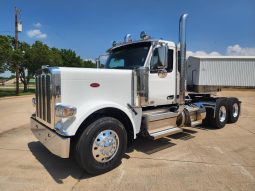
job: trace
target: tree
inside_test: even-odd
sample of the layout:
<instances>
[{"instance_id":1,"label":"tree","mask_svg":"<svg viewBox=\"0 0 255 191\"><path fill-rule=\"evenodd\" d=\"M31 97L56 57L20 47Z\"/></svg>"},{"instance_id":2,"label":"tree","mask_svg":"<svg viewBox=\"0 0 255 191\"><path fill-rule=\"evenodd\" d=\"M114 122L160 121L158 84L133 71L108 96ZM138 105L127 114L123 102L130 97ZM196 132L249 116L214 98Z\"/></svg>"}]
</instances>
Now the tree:
<instances>
[{"instance_id":1,"label":"tree","mask_svg":"<svg viewBox=\"0 0 255 191\"><path fill-rule=\"evenodd\" d=\"M50 50L48 46L39 41L37 41L32 45L30 55L31 59L31 63L33 63L34 68L32 69L40 69L42 65L49 65L50 61Z\"/></svg>"},{"instance_id":2,"label":"tree","mask_svg":"<svg viewBox=\"0 0 255 191\"><path fill-rule=\"evenodd\" d=\"M20 78L22 82L24 85L24 90L27 91L27 86L29 79L26 78L25 71L29 62L27 61L27 57L26 53L28 53L30 48L30 47L27 43L23 42L22 43L18 42L19 49L14 49L15 42L13 37L9 36L0 36L0 72L5 72L3 71L9 70L14 73L15 71L17 66L19 66L20 74Z\"/></svg>"},{"instance_id":3,"label":"tree","mask_svg":"<svg viewBox=\"0 0 255 191\"><path fill-rule=\"evenodd\" d=\"M20 77L21 82L24 84L24 91L28 91L28 85L31 78L35 76L36 72L40 69L41 69L42 65L50 65L50 55L51 53L49 47L45 44L39 41L37 41L31 46L24 42L20 43L20 44L18 49L13 51L12 58L12 62L10 63L15 63L19 65ZM15 67L15 64L9 64L9 70L14 71Z\"/></svg>"},{"instance_id":4,"label":"tree","mask_svg":"<svg viewBox=\"0 0 255 191\"><path fill-rule=\"evenodd\" d=\"M61 51L60 51L63 61L63 66L68 67L81 67L83 63L83 60L78 56L76 54L73 50L69 49L61 49Z\"/></svg>"},{"instance_id":5,"label":"tree","mask_svg":"<svg viewBox=\"0 0 255 191\"><path fill-rule=\"evenodd\" d=\"M28 85L31 78L35 76L37 71L41 69L42 65L59 66L72 67L76 67L95 68L95 64L89 60L84 60L79 57L76 52L70 49L58 49L54 47L50 48L45 44L39 41L35 41L31 46L24 42L18 42L18 49L14 49L15 45L15 41L13 37L9 36L0 36L0 73L1 73L8 69L13 72L15 72L16 67L19 66L20 78L21 81L24 85L24 91L28 91Z\"/></svg>"},{"instance_id":6,"label":"tree","mask_svg":"<svg viewBox=\"0 0 255 191\"><path fill-rule=\"evenodd\" d=\"M97 65L90 60L84 60L81 67L88 68L95 68L96 66Z\"/></svg>"},{"instance_id":7,"label":"tree","mask_svg":"<svg viewBox=\"0 0 255 191\"><path fill-rule=\"evenodd\" d=\"M24 42L22 42L19 48L19 49L21 53L21 63L19 63L19 67L20 79L24 86L24 92L28 91L28 86L30 78L32 77L30 73L31 73L31 66L32 64L30 58L30 53L31 49L30 45Z\"/></svg>"},{"instance_id":8,"label":"tree","mask_svg":"<svg viewBox=\"0 0 255 191\"><path fill-rule=\"evenodd\" d=\"M50 57L51 53L49 47L45 44L39 41L35 41L35 43L29 48L25 43L23 44L24 46L20 48L25 52L24 57L24 62L22 66L22 76L24 76L25 77L25 70L27 70L27 74L26 78L22 78L24 79L22 81L24 84L24 91L27 91L27 86L29 82L30 79L35 76L38 70L40 70L43 65L50 65L51 61Z\"/></svg>"},{"instance_id":9,"label":"tree","mask_svg":"<svg viewBox=\"0 0 255 191\"><path fill-rule=\"evenodd\" d=\"M11 58L13 49L12 42L12 37L8 36L4 36L0 35L0 73L2 73L6 71L8 67L8 63L9 63Z\"/></svg>"},{"instance_id":10,"label":"tree","mask_svg":"<svg viewBox=\"0 0 255 191\"><path fill-rule=\"evenodd\" d=\"M49 54L50 58L50 63L48 63L52 66L63 66L63 59L61 53L62 52L58 49L53 47L53 48L50 49L50 56Z\"/></svg>"}]
</instances>

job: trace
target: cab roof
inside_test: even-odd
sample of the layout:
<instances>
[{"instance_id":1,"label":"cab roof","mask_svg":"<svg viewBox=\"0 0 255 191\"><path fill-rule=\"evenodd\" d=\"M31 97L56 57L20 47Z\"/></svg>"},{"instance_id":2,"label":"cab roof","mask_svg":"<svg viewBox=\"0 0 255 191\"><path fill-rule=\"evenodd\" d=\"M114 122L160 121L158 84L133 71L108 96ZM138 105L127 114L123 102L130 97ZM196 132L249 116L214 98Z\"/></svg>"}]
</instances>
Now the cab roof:
<instances>
[{"instance_id":1,"label":"cab roof","mask_svg":"<svg viewBox=\"0 0 255 191\"><path fill-rule=\"evenodd\" d=\"M172 47L176 47L176 44L173 42L160 39L148 39L146 40L137 40L129 42L125 42L117 43L116 46L114 46L108 49L107 52L111 52L113 50L121 47L130 45L135 44L144 43L148 42L146 43L150 42L151 43L164 43L168 44L168 46Z\"/></svg>"}]
</instances>

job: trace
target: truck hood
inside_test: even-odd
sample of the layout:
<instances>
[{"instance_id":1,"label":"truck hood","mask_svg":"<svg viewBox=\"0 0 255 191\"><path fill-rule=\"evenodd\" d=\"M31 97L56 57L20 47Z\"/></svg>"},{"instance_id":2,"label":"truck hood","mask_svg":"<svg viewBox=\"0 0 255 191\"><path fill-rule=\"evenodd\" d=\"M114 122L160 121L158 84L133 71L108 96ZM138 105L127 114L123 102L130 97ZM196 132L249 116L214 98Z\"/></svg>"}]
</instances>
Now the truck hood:
<instances>
[{"instance_id":1,"label":"truck hood","mask_svg":"<svg viewBox=\"0 0 255 191\"><path fill-rule=\"evenodd\" d=\"M117 103L115 104L126 106L127 103L131 103L133 93L132 86L132 70L102 69L73 68L66 68L62 67L64 68L60 68L61 88L61 102L68 104L73 105L78 108L82 105L87 105L93 103L91 102L98 103L104 102L113 103Z\"/></svg>"},{"instance_id":2,"label":"truck hood","mask_svg":"<svg viewBox=\"0 0 255 191\"><path fill-rule=\"evenodd\" d=\"M60 67L61 76L61 80L83 80L88 79L101 80L107 78L107 79L112 78L110 79L115 79L123 75L128 75L132 74L132 70L125 70L111 69L107 69L89 68L78 68L64 67Z\"/></svg>"}]
</instances>

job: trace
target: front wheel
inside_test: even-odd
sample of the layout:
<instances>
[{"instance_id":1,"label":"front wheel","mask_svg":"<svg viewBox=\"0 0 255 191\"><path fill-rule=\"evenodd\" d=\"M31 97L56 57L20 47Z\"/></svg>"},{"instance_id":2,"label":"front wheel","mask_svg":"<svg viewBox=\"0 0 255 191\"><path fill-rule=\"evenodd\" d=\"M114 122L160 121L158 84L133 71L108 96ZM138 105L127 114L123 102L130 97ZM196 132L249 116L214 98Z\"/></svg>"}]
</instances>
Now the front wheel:
<instances>
[{"instance_id":1,"label":"front wheel","mask_svg":"<svg viewBox=\"0 0 255 191\"><path fill-rule=\"evenodd\" d=\"M122 123L118 120L114 118L110 117L103 117L98 119L92 123L84 130L79 139L76 145L76 157L79 163L82 167L84 169L90 174L95 175L104 173L114 168L120 164L123 155L126 150L127 142L127 134L125 129Z\"/></svg>"}]
</instances>

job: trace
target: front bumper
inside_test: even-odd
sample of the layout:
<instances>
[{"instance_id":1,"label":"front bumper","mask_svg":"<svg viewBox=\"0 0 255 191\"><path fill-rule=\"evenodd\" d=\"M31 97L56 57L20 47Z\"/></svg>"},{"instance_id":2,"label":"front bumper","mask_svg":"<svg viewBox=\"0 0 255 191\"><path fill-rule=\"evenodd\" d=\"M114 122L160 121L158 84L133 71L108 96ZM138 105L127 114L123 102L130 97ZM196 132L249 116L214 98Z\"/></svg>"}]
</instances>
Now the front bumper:
<instances>
[{"instance_id":1,"label":"front bumper","mask_svg":"<svg viewBox=\"0 0 255 191\"><path fill-rule=\"evenodd\" d=\"M31 117L31 121L30 119L31 125L31 130L37 139L52 153L62 158L69 158L70 146L70 138L61 136L54 131L50 129L41 123L36 120L35 118Z\"/></svg>"}]
</instances>

